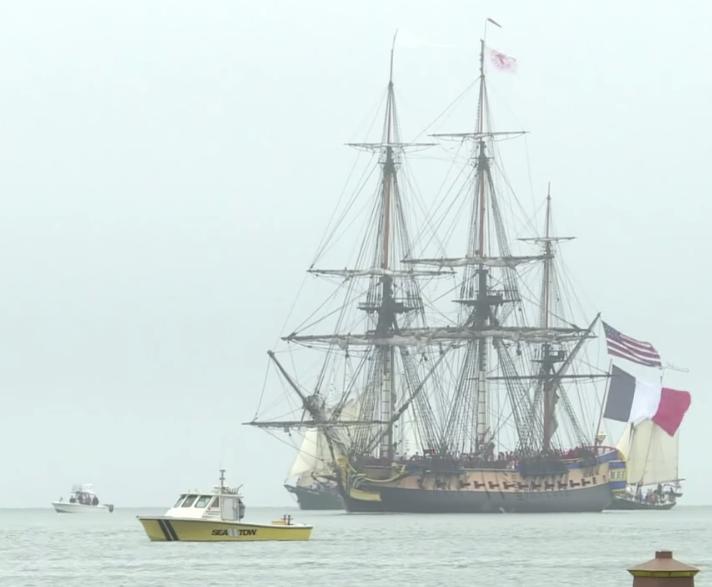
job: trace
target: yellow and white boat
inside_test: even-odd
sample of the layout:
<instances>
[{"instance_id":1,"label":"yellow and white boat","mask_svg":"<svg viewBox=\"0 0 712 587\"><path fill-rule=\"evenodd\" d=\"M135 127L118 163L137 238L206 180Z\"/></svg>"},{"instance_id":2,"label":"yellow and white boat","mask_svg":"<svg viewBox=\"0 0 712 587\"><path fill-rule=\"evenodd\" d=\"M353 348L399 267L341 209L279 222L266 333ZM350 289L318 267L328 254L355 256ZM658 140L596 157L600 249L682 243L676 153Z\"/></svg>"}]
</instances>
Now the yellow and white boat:
<instances>
[{"instance_id":1,"label":"yellow and white boat","mask_svg":"<svg viewBox=\"0 0 712 587\"><path fill-rule=\"evenodd\" d=\"M241 521L244 515L245 507L239 494L239 488L231 488L225 485L224 469L221 469L220 484L210 492L188 492L181 494L174 506L168 510L161 516L149 516L139 515L138 518L151 541L216 541L309 540L313 526L294 523L289 515L270 523L247 523Z\"/></svg>"}]
</instances>

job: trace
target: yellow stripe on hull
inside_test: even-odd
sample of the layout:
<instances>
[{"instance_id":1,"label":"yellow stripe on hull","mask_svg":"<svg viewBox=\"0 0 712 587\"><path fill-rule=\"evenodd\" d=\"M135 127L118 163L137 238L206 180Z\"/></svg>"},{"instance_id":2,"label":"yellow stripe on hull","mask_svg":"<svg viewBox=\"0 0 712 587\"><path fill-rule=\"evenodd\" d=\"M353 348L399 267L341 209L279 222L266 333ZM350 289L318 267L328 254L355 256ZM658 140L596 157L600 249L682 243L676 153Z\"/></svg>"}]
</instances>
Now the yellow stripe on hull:
<instances>
[{"instance_id":1,"label":"yellow stripe on hull","mask_svg":"<svg viewBox=\"0 0 712 587\"><path fill-rule=\"evenodd\" d=\"M205 542L216 541L304 541L310 538L312 527L301 525L279 525L253 524L238 522L225 522L202 519L188 519L161 517L138 517L151 541L201 541Z\"/></svg>"},{"instance_id":2,"label":"yellow stripe on hull","mask_svg":"<svg viewBox=\"0 0 712 587\"><path fill-rule=\"evenodd\" d=\"M372 491L368 491L360 489L354 488L349 488L349 496L354 499L361 501L376 502L380 502L381 498L379 493Z\"/></svg>"}]
</instances>

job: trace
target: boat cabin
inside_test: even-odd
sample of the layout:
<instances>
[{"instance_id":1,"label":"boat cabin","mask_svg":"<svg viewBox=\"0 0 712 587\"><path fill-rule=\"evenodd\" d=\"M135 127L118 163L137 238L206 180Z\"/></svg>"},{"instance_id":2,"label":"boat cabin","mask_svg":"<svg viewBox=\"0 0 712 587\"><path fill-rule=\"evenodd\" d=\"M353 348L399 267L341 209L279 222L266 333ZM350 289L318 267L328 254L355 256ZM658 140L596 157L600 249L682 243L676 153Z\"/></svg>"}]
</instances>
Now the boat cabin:
<instances>
[{"instance_id":1,"label":"boat cabin","mask_svg":"<svg viewBox=\"0 0 712 587\"><path fill-rule=\"evenodd\" d=\"M73 487L68 502L74 504L78 504L90 506L99 506L99 500L97 496L93 491L91 484L85 484L83 485L76 485Z\"/></svg>"},{"instance_id":2,"label":"boat cabin","mask_svg":"<svg viewBox=\"0 0 712 587\"><path fill-rule=\"evenodd\" d=\"M216 519L226 521L238 521L244 517L245 507L237 489L230 488L222 485L217 487L211 492L189 492L181 494L173 506L164 514L169 517L203 519Z\"/></svg>"}]
</instances>

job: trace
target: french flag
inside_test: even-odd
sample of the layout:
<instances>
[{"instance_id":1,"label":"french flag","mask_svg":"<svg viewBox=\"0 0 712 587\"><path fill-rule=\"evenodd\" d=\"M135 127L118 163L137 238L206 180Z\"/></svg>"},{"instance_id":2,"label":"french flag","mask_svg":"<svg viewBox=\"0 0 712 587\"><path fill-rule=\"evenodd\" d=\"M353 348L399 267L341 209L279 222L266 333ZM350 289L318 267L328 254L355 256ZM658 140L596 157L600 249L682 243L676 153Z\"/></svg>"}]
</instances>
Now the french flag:
<instances>
[{"instance_id":1,"label":"french flag","mask_svg":"<svg viewBox=\"0 0 712 587\"><path fill-rule=\"evenodd\" d=\"M666 388L659 384L652 384L638 380L632 375L613 365L609 389L604 414L607 419L637 423L646 419L650 419L672 437L676 433L691 402L690 392Z\"/></svg>"}]
</instances>

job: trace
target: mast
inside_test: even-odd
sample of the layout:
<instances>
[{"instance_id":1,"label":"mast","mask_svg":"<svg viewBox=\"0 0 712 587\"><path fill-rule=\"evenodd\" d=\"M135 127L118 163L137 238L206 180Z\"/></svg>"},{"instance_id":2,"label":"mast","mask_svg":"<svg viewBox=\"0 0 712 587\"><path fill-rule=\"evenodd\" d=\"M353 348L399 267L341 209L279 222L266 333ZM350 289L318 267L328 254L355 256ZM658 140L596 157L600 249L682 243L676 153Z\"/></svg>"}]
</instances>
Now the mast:
<instances>
[{"instance_id":1,"label":"mast","mask_svg":"<svg viewBox=\"0 0 712 587\"><path fill-rule=\"evenodd\" d=\"M461 258L440 260L439 266L464 267L458 302L461 306L459 323L473 335L467 342L447 419L444 438L447 451L455 453L475 453L485 457L492 456L493 444L500 425L493 431L490 412L491 394L489 379L491 346L497 355L499 368L506 377L505 382L513 413L513 420L521 447L531 440L525 415L531 410L528 392L521 381L517 381L521 352L518 338L513 353L496 333L502 328L502 322L508 318L517 323L512 330L523 334L526 330L515 310L515 305L521 302L515 268L519 264L537 260L533 257L514 257L509 247L505 226L492 175L492 145L497 138L520 135L522 131L492 131L490 127L485 65L486 44L483 38L480 42L479 83L474 130L467 133L446 133L433 136L473 141L471 164L474 168L474 182L469 222L466 255ZM432 265L434 260L420 260ZM500 313L500 308L506 304L506 309Z\"/></svg>"},{"instance_id":2,"label":"mast","mask_svg":"<svg viewBox=\"0 0 712 587\"><path fill-rule=\"evenodd\" d=\"M568 417L573 427L578 442L583 442L584 438L580 425L571 407L570 401L561 385L562 379L569 377L566 373L571 367L573 359L583 346L584 336L568 353L562 341L543 341L539 349L538 356L533 360L539 364L537 371L538 388L535 395L534 407L541 405L541 450L545 453L551 452L553 438L557 428L556 409L557 403L561 397ZM555 292L556 285L555 268L555 244L561 241L573 240L573 237L552 236L552 206L551 187L550 182L547 189L544 235L539 237L519 239L525 241L534 241L542 246L542 272L541 291L539 303L539 325L541 329L548 330L553 328L551 317L556 314L553 306L556 301ZM589 333L599 317L587 328Z\"/></svg>"},{"instance_id":3,"label":"mast","mask_svg":"<svg viewBox=\"0 0 712 587\"><path fill-rule=\"evenodd\" d=\"M407 327L413 318L398 319L401 314L416 314L422 317L423 307L418 284L414 278L425 273L410 268L404 270L398 265L411 252L398 179L401 154L409 147L421 148L432 145L428 143L401 143L399 135L393 75L394 69L394 53L396 36L394 35L390 56L386 104L381 140L376 143L350 143L355 147L378 152L381 172L375 222L375 254L370 268L360 274L370 279L365 302L358 305L360 309L366 311L370 317L373 337L369 356L370 368L362 395L375 398L375 409L371 408L370 399L361 404L368 413L364 415L380 423L375 435L380 439L377 449L377 457L391 461L395 455L398 430L397 424L391 423L399 400L397 389L418 387L414 364L406 348L384 342L397 335L402 327ZM370 445L370 440L362 434L358 444L363 448ZM402 368L402 372L396 366L397 361ZM403 376L396 379L397 373Z\"/></svg>"},{"instance_id":4,"label":"mast","mask_svg":"<svg viewBox=\"0 0 712 587\"><path fill-rule=\"evenodd\" d=\"M477 160L477 179L475 185L478 191L477 196L479 203L478 245L476 253L482 257L486 256L485 245L486 201L486 189L485 180L489 175L489 160L487 156L484 135L484 123L486 95L484 61L485 46L483 38L480 42L480 79L477 114L476 131L479 136ZM488 390L487 375L488 354L489 340L478 340L477 347L476 411L476 437L475 452L482 452L487 442L487 435L489 428ZM485 329L490 313L490 302L487 295L487 287L488 273L485 265L480 264L477 271L477 300L475 314L474 326L479 329Z\"/></svg>"},{"instance_id":5,"label":"mast","mask_svg":"<svg viewBox=\"0 0 712 587\"><path fill-rule=\"evenodd\" d=\"M555 429L555 381L551 376L553 372L555 359L552 353L551 345L547 343L542 344L541 373L544 381L543 386L543 428L542 451L546 453L551 451L551 442ZM551 288L551 278L553 258L552 249L552 242L550 232L551 206L550 182L547 191L544 248L543 277L540 321L542 328L548 328L549 323ZM561 359L558 355L556 358Z\"/></svg>"},{"instance_id":6,"label":"mast","mask_svg":"<svg viewBox=\"0 0 712 587\"><path fill-rule=\"evenodd\" d=\"M484 56L485 49L484 40L480 40L480 80L476 127L476 131L480 136L478 144L478 180L479 192L478 196L479 200L479 235L478 252L481 256L485 255L484 247L485 237L485 214L486 210L485 189L484 181L481 181L483 173L488 163L485 150L485 144L483 134L484 127L485 89Z\"/></svg>"},{"instance_id":7,"label":"mast","mask_svg":"<svg viewBox=\"0 0 712 587\"><path fill-rule=\"evenodd\" d=\"M396 327L395 321L397 308L393 298L393 284L392 277L386 273L390 268L391 198L392 190L396 181L396 172L392 142L396 131L394 115L395 103L393 77L393 69L395 34L391 50L389 78L383 140L385 144L384 153L385 157L382 164L382 241L381 264L384 274L381 278L382 287L381 306L378 311L378 322L376 330L378 334L385 334ZM389 421L395 411L396 398L394 376L394 346L387 346L379 348L383 361L380 420ZM395 452L393 426L389 426L380 444L379 456L392 460Z\"/></svg>"},{"instance_id":8,"label":"mast","mask_svg":"<svg viewBox=\"0 0 712 587\"><path fill-rule=\"evenodd\" d=\"M313 348L322 344L326 355L311 393L306 392L289 374L272 353L270 355L283 379L299 399L310 420L252 421L251 425L263 427L303 427L313 425L347 458L378 458L390 462L398 449L397 439L406 432L402 417L406 406L414 416L408 423L413 426L422 447L437 447L437 421L423 383L429 380L428 387L438 385L429 366L438 364L436 352L443 356L449 347L450 333L446 331L440 335L446 338L422 345L413 338L431 332L426 326L420 279L454 274L452 269L423 269L404 264L412 252L399 178L401 158L407 149L431 147L433 143L400 143L394 85L394 37L389 62L389 74L381 137L377 142L348 143L349 146L377 153L379 176L373 204L353 266L340 269L315 268L316 263L337 231L333 226L309 269L311 274L344 279L339 285L346 297L333 296L326 301L341 300L333 312L325 314L335 318L334 330L328 334L310 334L309 330L323 319L307 320L283 340ZM356 405L354 416L344 419L340 411L351 400ZM325 404L329 402L327 384L339 396L328 411ZM366 320L353 314L353 310L366 313ZM362 279L367 281L365 289L357 284Z\"/></svg>"}]
</instances>

